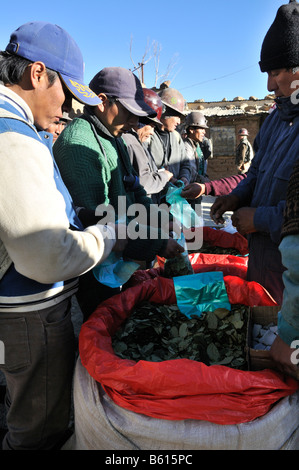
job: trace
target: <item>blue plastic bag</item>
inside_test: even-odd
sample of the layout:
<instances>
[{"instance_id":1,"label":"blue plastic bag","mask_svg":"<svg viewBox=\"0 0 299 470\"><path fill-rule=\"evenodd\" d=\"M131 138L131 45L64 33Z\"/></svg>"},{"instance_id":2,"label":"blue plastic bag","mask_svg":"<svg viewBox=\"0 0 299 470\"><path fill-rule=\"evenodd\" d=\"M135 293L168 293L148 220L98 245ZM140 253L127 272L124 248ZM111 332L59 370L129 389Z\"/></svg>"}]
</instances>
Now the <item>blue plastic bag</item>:
<instances>
[{"instance_id":1,"label":"blue plastic bag","mask_svg":"<svg viewBox=\"0 0 299 470\"><path fill-rule=\"evenodd\" d=\"M179 182L179 186L175 186L170 183L166 196L166 200L170 206L170 212L176 220L180 222L185 228L189 229L192 227L196 227L203 226L203 221L202 217L198 215L185 198L181 197L181 193L184 186L184 183L178 180L177 185Z\"/></svg>"},{"instance_id":2,"label":"blue plastic bag","mask_svg":"<svg viewBox=\"0 0 299 470\"><path fill-rule=\"evenodd\" d=\"M231 311L231 306L228 297L224 281L222 272L210 272L206 273L201 273L173 278L174 286L177 300L177 304L181 312L190 318L192 314L200 316L205 311L213 311L218 308L225 308Z\"/></svg>"},{"instance_id":3,"label":"blue plastic bag","mask_svg":"<svg viewBox=\"0 0 299 470\"><path fill-rule=\"evenodd\" d=\"M104 261L93 269L93 274L98 281L102 284L112 288L116 288L120 287L127 282L135 271L141 267L138 263L131 261L124 261L122 253L112 251L105 261ZM124 215L117 220L116 224L126 225L127 220L125 215Z\"/></svg>"},{"instance_id":4,"label":"blue plastic bag","mask_svg":"<svg viewBox=\"0 0 299 470\"><path fill-rule=\"evenodd\" d=\"M121 254L115 252L111 252L107 259L93 269L93 274L100 283L112 288L116 288L121 286L127 282L135 271L141 267L138 263L131 261L124 261Z\"/></svg>"}]
</instances>

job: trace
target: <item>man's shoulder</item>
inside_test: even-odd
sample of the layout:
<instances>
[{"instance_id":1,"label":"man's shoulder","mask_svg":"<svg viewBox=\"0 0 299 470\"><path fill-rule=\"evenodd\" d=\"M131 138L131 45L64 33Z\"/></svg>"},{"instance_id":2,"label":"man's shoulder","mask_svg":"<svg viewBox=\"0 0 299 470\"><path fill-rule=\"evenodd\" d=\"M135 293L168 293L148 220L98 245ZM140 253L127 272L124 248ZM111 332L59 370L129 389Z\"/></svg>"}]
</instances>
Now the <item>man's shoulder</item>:
<instances>
[{"instance_id":1,"label":"man's shoulder","mask_svg":"<svg viewBox=\"0 0 299 470\"><path fill-rule=\"evenodd\" d=\"M90 128L90 126L89 122L85 119L81 117L76 117L66 126L63 132L71 132L75 130L86 129Z\"/></svg>"},{"instance_id":2,"label":"man's shoulder","mask_svg":"<svg viewBox=\"0 0 299 470\"><path fill-rule=\"evenodd\" d=\"M79 118L74 118L65 128L55 143L54 147L56 147L58 142L62 143L65 145L77 145L83 143L90 142L90 135L92 132L89 123L85 119Z\"/></svg>"},{"instance_id":3,"label":"man's shoulder","mask_svg":"<svg viewBox=\"0 0 299 470\"><path fill-rule=\"evenodd\" d=\"M183 141L181 134L176 130L172 131L174 132L170 132L171 139L175 139L178 143L184 142Z\"/></svg>"}]
</instances>

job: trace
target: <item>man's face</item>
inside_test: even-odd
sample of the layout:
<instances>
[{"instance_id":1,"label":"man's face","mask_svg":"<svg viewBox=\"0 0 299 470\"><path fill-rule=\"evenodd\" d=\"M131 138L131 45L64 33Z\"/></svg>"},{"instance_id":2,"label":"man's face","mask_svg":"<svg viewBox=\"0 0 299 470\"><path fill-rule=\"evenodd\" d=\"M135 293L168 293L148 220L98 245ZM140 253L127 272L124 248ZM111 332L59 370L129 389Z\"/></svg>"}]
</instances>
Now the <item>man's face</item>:
<instances>
[{"instance_id":1,"label":"man's face","mask_svg":"<svg viewBox=\"0 0 299 470\"><path fill-rule=\"evenodd\" d=\"M99 105L99 110L102 112L98 116L102 122L111 134L115 137L119 137L125 132L129 131L133 128L136 128L138 124L138 116L134 115L123 106L119 101L115 100L109 101L106 95L99 95L102 99L102 105Z\"/></svg>"},{"instance_id":2,"label":"man's face","mask_svg":"<svg viewBox=\"0 0 299 470\"><path fill-rule=\"evenodd\" d=\"M53 84L50 84L46 74L43 78L43 82L40 87L36 89L36 97L33 111L34 119L36 127L43 130L48 128L52 123L58 123L62 115L63 111L69 112L71 110L72 102L72 96L71 94L62 83L59 77L57 77Z\"/></svg>"},{"instance_id":3,"label":"man's face","mask_svg":"<svg viewBox=\"0 0 299 470\"><path fill-rule=\"evenodd\" d=\"M181 120L179 116L169 116L165 117L161 117L161 119L160 119L163 125L164 129L165 130L166 130L169 132L173 132L179 124L180 124Z\"/></svg>"},{"instance_id":4,"label":"man's face","mask_svg":"<svg viewBox=\"0 0 299 470\"><path fill-rule=\"evenodd\" d=\"M65 127L66 125L66 123L62 121L58 122L51 123L46 130L50 133L53 134L53 143L55 143L55 142Z\"/></svg>"},{"instance_id":5,"label":"man's face","mask_svg":"<svg viewBox=\"0 0 299 470\"><path fill-rule=\"evenodd\" d=\"M275 93L276 97L287 97L291 96L294 91L299 88L299 72L293 73L292 69L279 69L268 72L268 90Z\"/></svg>"},{"instance_id":6,"label":"man's face","mask_svg":"<svg viewBox=\"0 0 299 470\"><path fill-rule=\"evenodd\" d=\"M190 127L189 131L189 135L193 141L194 140L196 142L202 142L204 137L206 133L206 131L204 128L194 127Z\"/></svg>"}]
</instances>

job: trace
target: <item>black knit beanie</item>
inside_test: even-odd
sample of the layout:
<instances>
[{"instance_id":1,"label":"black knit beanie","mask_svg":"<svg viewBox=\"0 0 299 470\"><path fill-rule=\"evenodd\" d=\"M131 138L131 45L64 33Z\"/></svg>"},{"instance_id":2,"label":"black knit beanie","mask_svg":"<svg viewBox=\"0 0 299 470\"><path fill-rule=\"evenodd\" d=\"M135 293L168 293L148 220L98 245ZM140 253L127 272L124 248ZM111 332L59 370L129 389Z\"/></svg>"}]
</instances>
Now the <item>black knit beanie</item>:
<instances>
[{"instance_id":1,"label":"black knit beanie","mask_svg":"<svg viewBox=\"0 0 299 470\"><path fill-rule=\"evenodd\" d=\"M275 19L268 31L263 42L261 52L261 59L259 63L262 72L266 72L277 69L294 67L299 66L299 5L296 0L290 0L289 4L283 5L279 8Z\"/></svg>"}]
</instances>

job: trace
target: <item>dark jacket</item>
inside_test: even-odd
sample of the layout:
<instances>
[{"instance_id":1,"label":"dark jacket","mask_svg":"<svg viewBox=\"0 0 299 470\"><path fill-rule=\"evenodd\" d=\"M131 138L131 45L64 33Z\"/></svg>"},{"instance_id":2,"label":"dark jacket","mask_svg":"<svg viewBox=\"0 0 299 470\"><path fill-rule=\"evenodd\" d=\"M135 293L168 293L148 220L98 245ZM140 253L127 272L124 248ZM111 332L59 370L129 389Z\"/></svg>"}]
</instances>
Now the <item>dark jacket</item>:
<instances>
[{"instance_id":1,"label":"dark jacket","mask_svg":"<svg viewBox=\"0 0 299 470\"><path fill-rule=\"evenodd\" d=\"M248 280L257 281L267 289L277 302L281 304L283 288L282 275L284 269L278 247L280 240L288 182L295 162L299 156L299 106L292 105L290 99L278 100L278 107L268 116L256 138L255 147L256 153L246 177L232 192L240 199L240 207L250 206L256 208L254 222L257 232L248 235L249 247Z\"/></svg>"},{"instance_id":2,"label":"dark jacket","mask_svg":"<svg viewBox=\"0 0 299 470\"><path fill-rule=\"evenodd\" d=\"M148 196L151 196L154 201L157 202L152 196L155 195L164 189L169 180L167 175L163 169L159 171L152 156L147 148L139 139L137 132L133 131L122 135L122 138L126 143L131 163L139 177L140 183L144 188Z\"/></svg>"}]
</instances>

